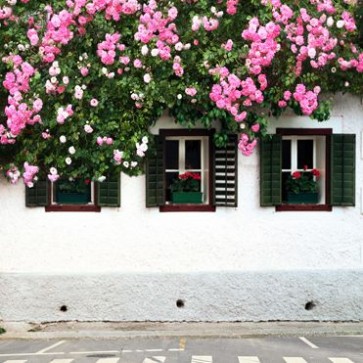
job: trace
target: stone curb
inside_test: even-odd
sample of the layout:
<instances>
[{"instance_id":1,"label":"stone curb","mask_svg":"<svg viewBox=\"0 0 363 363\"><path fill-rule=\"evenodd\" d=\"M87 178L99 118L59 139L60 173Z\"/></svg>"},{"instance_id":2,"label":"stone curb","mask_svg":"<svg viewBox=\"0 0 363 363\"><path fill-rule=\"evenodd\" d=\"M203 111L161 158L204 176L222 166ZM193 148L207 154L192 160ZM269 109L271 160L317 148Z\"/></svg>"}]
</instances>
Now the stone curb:
<instances>
[{"instance_id":1,"label":"stone curb","mask_svg":"<svg viewBox=\"0 0 363 363\"><path fill-rule=\"evenodd\" d=\"M0 335L0 339L73 339L88 338L99 339L172 337L233 338L273 336L314 336L363 335L363 322L269 322L233 323L229 322L211 323L189 323L133 322L70 322L38 323L5 322L0 325L6 329L6 334Z\"/></svg>"}]
</instances>

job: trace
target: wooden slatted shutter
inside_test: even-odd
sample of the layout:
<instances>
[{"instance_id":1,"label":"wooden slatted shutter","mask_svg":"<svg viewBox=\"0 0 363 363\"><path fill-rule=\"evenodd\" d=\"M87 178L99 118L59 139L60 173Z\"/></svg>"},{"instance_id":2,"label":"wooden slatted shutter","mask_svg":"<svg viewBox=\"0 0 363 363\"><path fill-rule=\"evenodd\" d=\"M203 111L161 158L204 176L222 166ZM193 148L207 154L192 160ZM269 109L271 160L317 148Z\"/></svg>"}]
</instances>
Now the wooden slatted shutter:
<instances>
[{"instance_id":1,"label":"wooden slatted shutter","mask_svg":"<svg viewBox=\"0 0 363 363\"><path fill-rule=\"evenodd\" d=\"M272 135L272 137L261 140L260 147L260 206L272 206L281 204L282 200L282 189L281 185L282 165L282 143L280 135Z\"/></svg>"},{"instance_id":2,"label":"wooden slatted shutter","mask_svg":"<svg viewBox=\"0 0 363 363\"><path fill-rule=\"evenodd\" d=\"M97 196L98 194L97 202L98 206L105 207L120 207L121 203L121 197L120 178L121 180L120 174L110 176L103 182L97 182Z\"/></svg>"},{"instance_id":3,"label":"wooden slatted shutter","mask_svg":"<svg viewBox=\"0 0 363 363\"><path fill-rule=\"evenodd\" d=\"M237 181L238 173L238 163L237 140L237 135L233 134L228 135L228 141L225 148L215 148L214 153L214 205L218 206L233 207L237 207L238 197L238 185Z\"/></svg>"},{"instance_id":4,"label":"wooden slatted shutter","mask_svg":"<svg viewBox=\"0 0 363 363\"><path fill-rule=\"evenodd\" d=\"M26 206L29 207L37 207L44 206L48 205L48 198L49 182L47 181L37 181L32 188L26 187L25 186L26 202Z\"/></svg>"},{"instance_id":5,"label":"wooden slatted shutter","mask_svg":"<svg viewBox=\"0 0 363 363\"><path fill-rule=\"evenodd\" d=\"M355 134L332 134L331 153L331 204L337 206L355 206Z\"/></svg>"},{"instance_id":6,"label":"wooden slatted shutter","mask_svg":"<svg viewBox=\"0 0 363 363\"><path fill-rule=\"evenodd\" d=\"M164 159L163 155L164 149L163 137L156 135L155 138L155 150L151 150L148 154L146 161L146 207L155 207L160 206L165 204L164 177L164 165L163 161Z\"/></svg>"}]
</instances>

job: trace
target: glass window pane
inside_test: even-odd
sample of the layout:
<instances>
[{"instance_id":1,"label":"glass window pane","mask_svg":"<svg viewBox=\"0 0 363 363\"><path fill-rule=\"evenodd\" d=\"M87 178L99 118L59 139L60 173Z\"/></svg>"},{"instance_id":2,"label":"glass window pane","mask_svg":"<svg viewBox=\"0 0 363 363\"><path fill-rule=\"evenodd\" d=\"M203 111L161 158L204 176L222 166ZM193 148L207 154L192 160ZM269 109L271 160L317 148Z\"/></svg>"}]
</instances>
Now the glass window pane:
<instances>
[{"instance_id":1,"label":"glass window pane","mask_svg":"<svg viewBox=\"0 0 363 363\"><path fill-rule=\"evenodd\" d=\"M55 185L55 201L60 204L86 204L91 202L91 184L89 180L76 180L72 181L66 180L59 180Z\"/></svg>"},{"instance_id":2,"label":"glass window pane","mask_svg":"<svg viewBox=\"0 0 363 363\"><path fill-rule=\"evenodd\" d=\"M186 170L195 169L200 169L201 167L201 140L186 140L185 143L185 168Z\"/></svg>"},{"instance_id":3,"label":"glass window pane","mask_svg":"<svg viewBox=\"0 0 363 363\"><path fill-rule=\"evenodd\" d=\"M282 169L291 169L291 140L282 140Z\"/></svg>"},{"instance_id":4,"label":"glass window pane","mask_svg":"<svg viewBox=\"0 0 363 363\"><path fill-rule=\"evenodd\" d=\"M287 201L287 196L286 183L288 179L291 174L290 172L283 172L282 175L282 201L285 202Z\"/></svg>"},{"instance_id":5,"label":"glass window pane","mask_svg":"<svg viewBox=\"0 0 363 363\"><path fill-rule=\"evenodd\" d=\"M179 141L177 140L166 140L166 144L165 163L166 169L179 169Z\"/></svg>"},{"instance_id":6,"label":"glass window pane","mask_svg":"<svg viewBox=\"0 0 363 363\"><path fill-rule=\"evenodd\" d=\"M175 181L173 180L178 179L179 173L177 172L166 172L165 176L166 190L166 201L170 201L171 199L171 194L170 185Z\"/></svg>"},{"instance_id":7,"label":"glass window pane","mask_svg":"<svg viewBox=\"0 0 363 363\"><path fill-rule=\"evenodd\" d=\"M313 140L298 140L298 151L297 149L298 157L298 169L305 169L303 168L311 169L314 167L313 162Z\"/></svg>"}]
</instances>

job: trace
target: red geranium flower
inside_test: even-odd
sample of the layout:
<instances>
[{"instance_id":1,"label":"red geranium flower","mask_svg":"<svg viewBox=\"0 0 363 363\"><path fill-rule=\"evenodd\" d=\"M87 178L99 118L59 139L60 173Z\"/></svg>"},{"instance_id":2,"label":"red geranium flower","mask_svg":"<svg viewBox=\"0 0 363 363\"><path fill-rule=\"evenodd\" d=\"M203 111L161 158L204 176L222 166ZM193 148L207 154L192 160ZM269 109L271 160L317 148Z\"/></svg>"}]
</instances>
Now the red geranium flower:
<instances>
[{"instance_id":1,"label":"red geranium flower","mask_svg":"<svg viewBox=\"0 0 363 363\"><path fill-rule=\"evenodd\" d=\"M297 171L296 171L292 173L292 178L295 179L300 179L301 177L301 172Z\"/></svg>"}]
</instances>

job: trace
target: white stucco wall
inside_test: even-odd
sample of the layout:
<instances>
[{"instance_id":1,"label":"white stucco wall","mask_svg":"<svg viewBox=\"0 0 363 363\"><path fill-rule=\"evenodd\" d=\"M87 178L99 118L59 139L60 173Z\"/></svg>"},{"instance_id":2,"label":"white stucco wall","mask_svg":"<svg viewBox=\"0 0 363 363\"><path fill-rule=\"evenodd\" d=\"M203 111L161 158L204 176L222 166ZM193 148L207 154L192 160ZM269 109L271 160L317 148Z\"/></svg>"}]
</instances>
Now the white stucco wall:
<instances>
[{"instance_id":1,"label":"white stucco wall","mask_svg":"<svg viewBox=\"0 0 363 363\"><path fill-rule=\"evenodd\" d=\"M10 186L0 179L0 319L9 320L47 321L75 319L82 320L276 320L363 320L363 208L362 204L363 172L362 132L363 128L363 106L358 98L337 97L331 120L320 124L307 118L284 117L274 122L273 127L314 127L333 128L334 132L357 133L356 160L356 207L335 207L332 212L275 212L275 208L260 208L259 203L259 173L258 152L250 157L239 156L239 206L235 209L219 207L215 213L201 212L160 213L158 209L145 209L145 178L122 175L122 205L121 209L103 208L101 213L46 213L43 208L25 208L24 185ZM173 127L174 123L162 119L157 127ZM314 301L316 307L310 311L304 308L307 301ZM179 298L185 302L185 308L176 308L175 301ZM68 312L59 312L60 305L67 305Z\"/></svg>"}]
</instances>

